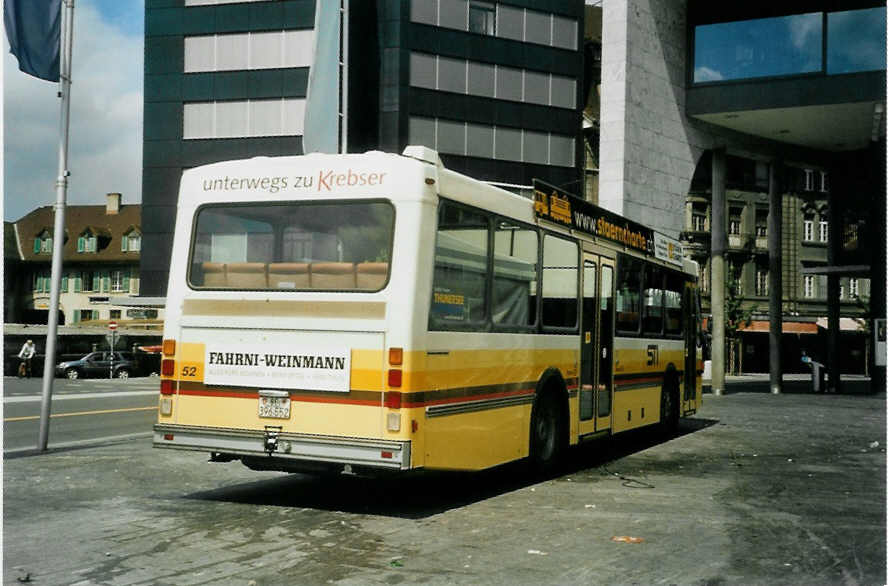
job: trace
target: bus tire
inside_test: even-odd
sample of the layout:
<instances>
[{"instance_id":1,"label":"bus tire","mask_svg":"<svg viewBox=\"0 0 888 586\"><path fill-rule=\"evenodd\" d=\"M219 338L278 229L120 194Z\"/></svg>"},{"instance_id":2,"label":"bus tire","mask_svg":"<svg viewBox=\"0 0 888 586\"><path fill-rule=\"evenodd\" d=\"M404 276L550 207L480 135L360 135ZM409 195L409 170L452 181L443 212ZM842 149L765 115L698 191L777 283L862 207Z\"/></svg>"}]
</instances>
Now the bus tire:
<instances>
[{"instance_id":1,"label":"bus tire","mask_svg":"<svg viewBox=\"0 0 888 586\"><path fill-rule=\"evenodd\" d=\"M530 434L530 462L533 472L540 474L547 474L557 469L564 451L564 422L561 416L556 393L552 392L546 392L539 396L534 404L532 412Z\"/></svg>"},{"instance_id":2,"label":"bus tire","mask_svg":"<svg viewBox=\"0 0 888 586\"><path fill-rule=\"evenodd\" d=\"M660 422L662 431L668 434L674 433L678 427L679 413L679 393L678 384L673 373L667 372L664 378L664 382L661 388Z\"/></svg>"}]
</instances>

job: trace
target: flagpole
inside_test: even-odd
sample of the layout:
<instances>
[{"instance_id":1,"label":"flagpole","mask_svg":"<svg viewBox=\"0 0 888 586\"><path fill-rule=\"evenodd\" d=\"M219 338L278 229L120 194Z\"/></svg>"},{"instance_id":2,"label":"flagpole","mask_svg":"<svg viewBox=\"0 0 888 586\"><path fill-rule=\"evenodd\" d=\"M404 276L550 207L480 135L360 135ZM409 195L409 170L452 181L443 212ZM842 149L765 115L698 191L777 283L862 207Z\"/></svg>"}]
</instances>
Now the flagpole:
<instances>
[{"instance_id":1,"label":"flagpole","mask_svg":"<svg viewBox=\"0 0 888 586\"><path fill-rule=\"evenodd\" d=\"M67 167L70 102L71 72L74 0L62 0L62 8L60 66L60 128L58 176L56 182L56 197L54 220L53 251L51 270L51 287L45 357L42 384L42 396L38 447L38 451L47 451L51 401L55 369L55 358L64 236L66 197L69 172Z\"/></svg>"}]
</instances>

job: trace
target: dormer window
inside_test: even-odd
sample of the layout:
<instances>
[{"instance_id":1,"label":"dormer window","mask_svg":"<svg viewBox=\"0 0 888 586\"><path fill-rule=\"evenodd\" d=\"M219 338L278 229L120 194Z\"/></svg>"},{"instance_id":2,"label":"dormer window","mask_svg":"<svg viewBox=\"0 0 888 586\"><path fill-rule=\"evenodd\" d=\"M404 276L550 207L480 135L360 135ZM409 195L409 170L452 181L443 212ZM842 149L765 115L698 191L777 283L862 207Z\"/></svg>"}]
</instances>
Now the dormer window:
<instances>
[{"instance_id":1,"label":"dormer window","mask_svg":"<svg viewBox=\"0 0 888 586\"><path fill-rule=\"evenodd\" d=\"M141 234L136 228L132 228L121 237L121 251L126 252L140 252L141 248Z\"/></svg>"},{"instance_id":2,"label":"dormer window","mask_svg":"<svg viewBox=\"0 0 888 586\"><path fill-rule=\"evenodd\" d=\"M77 246L77 252L97 252L97 236L91 230L87 230L78 237Z\"/></svg>"},{"instance_id":3,"label":"dormer window","mask_svg":"<svg viewBox=\"0 0 888 586\"><path fill-rule=\"evenodd\" d=\"M41 254L51 254L53 247L53 239L49 229L44 229L35 237L34 246L34 253Z\"/></svg>"}]
</instances>

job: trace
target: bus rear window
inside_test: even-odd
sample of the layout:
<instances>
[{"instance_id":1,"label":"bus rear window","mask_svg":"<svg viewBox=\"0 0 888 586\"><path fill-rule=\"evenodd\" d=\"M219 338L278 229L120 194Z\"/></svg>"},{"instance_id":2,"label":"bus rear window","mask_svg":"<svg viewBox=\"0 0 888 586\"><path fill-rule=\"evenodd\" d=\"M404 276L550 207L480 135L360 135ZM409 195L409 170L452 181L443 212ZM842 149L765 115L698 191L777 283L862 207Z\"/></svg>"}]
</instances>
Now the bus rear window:
<instances>
[{"instance_id":1,"label":"bus rear window","mask_svg":"<svg viewBox=\"0 0 888 586\"><path fill-rule=\"evenodd\" d=\"M206 206L198 209L189 262L189 283L192 288L247 290L285 290L376 291L382 289L388 281L394 222L394 208L390 203L379 201L316 203L235 204Z\"/></svg>"}]
</instances>

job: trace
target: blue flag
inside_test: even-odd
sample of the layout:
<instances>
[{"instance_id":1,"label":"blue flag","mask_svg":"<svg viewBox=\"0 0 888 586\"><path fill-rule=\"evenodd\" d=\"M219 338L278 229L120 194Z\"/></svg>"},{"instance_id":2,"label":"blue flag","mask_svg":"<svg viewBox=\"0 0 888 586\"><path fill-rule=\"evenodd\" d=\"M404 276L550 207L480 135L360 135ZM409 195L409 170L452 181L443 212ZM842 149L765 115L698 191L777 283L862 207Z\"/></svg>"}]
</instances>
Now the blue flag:
<instances>
[{"instance_id":1,"label":"blue flag","mask_svg":"<svg viewBox=\"0 0 888 586\"><path fill-rule=\"evenodd\" d=\"M58 82L60 77L61 0L5 0L4 11L4 20L11 53L16 56L21 71L44 80Z\"/></svg>"}]
</instances>

